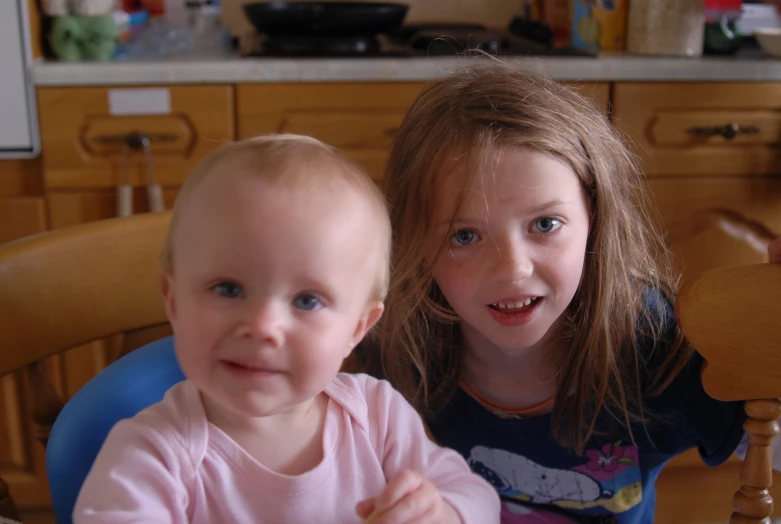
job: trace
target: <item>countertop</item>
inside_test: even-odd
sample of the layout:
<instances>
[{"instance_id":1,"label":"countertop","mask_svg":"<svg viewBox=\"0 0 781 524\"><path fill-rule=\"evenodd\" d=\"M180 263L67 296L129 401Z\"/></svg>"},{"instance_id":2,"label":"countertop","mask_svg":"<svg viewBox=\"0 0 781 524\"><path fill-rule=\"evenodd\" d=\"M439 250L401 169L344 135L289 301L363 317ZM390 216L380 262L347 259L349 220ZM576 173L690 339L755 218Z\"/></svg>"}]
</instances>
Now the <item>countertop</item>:
<instances>
[{"instance_id":1,"label":"countertop","mask_svg":"<svg viewBox=\"0 0 781 524\"><path fill-rule=\"evenodd\" d=\"M353 82L372 81L409 82L430 80L462 64L487 58L470 57L362 58L240 58L233 55L212 57L190 57L182 59L132 60L98 63L36 62L31 70L35 86L161 85L182 84L268 83L279 82ZM598 57L513 57L504 59L559 80L580 81L633 81L728 82L781 81L781 60L755 54L733 57L674 58L664 57L646 57L623 54L605 54Z\"/></svg>"}]
</instances>

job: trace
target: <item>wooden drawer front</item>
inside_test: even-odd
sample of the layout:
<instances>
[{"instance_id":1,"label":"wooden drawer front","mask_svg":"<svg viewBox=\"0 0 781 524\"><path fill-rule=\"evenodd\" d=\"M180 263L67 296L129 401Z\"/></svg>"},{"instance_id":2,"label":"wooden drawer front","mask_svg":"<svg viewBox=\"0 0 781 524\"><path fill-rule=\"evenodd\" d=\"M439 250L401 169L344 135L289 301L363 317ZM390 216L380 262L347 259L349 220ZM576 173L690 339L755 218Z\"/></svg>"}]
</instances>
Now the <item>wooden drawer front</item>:
<instances>
[{"instance_id":1,"label":"wooden drawer front","mask_svg":"<svg viewBox=\"0 0 781 524\"><path fill-rule=\"evenodd\" d=\"M781 174L781 83L663 83L659 84L637 83L619 83L614 86L613 99L613 116L616 124L626 132L634 143L635 151L642 157L644 170L650 175L710 175L719 176Z\"/></svg>"},{"instance_id":2,"label":"wooden drawer front","mask_svg":"<svg viewBox=\"0 0 781 524\"><path fill-rule=\"evenodd\" d=\"M240 138L247 138L261 134L283 132L302 134L312 136L338 148L361 165L376 181L382 178L389 147L406 113L423 85L418 83L340 83L336 84L254 84L238 85L237 92L238 133Z\"/></svg>"},{"instance_id":3,"label":"wooden drawer front","mask_svg":"<svg viewBox=\"0 0 781 524\"><path fill-rule=\"evenodd\" d=\"M38 98L43 158L44 183L47 189L109 187L121 182L124 144L113 139L134 132L139 132L153 137L151 144L154 174L158 183L169 186L180 185L199 160L220 144L235 139L233 86L175 86L163 88L170 92L170 112L162 114L111 115L109 107L109 88L38 88ZM143 152L139 151L128 155L128 179L132 185L145 185L147 177Z\"/></svg>"},{"instance_id":4,"label":"wooden drawer front","mask_svg":"<svg viewBox=\"0 0 781 524\"><path fill-rule=\"evenodd\" d=\"M669 242L678 259L685 281L713 268L767 262L767 254L764 247L749 245L722 217L732 215L758 222L776 233L781 232L781 177L727 177L703 179L677 179L659 177L648 180Z\"/></svg>"}]
</instances>

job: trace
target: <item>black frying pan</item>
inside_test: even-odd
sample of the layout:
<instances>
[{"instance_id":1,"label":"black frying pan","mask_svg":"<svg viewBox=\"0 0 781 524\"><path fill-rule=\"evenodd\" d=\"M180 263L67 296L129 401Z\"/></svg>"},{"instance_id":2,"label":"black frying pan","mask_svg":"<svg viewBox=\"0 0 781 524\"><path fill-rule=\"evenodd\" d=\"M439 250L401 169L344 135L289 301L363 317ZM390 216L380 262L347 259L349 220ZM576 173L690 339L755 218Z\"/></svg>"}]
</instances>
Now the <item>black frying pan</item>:
<instances>
[{"instance_id":1,"label":"black frying pan","mask_svg":"<svg viewBox=\"0 0 781 524\"><path fill-rule=\"evenodd\" d=\"M243 8L246 16L259 33L271 35L347 36L355 36L359 35L372 36L392 30L401 25L408 10L408 5L399 3L347 2L317 2L271 1L244 4Z\"/></svg>"}]
</instances>

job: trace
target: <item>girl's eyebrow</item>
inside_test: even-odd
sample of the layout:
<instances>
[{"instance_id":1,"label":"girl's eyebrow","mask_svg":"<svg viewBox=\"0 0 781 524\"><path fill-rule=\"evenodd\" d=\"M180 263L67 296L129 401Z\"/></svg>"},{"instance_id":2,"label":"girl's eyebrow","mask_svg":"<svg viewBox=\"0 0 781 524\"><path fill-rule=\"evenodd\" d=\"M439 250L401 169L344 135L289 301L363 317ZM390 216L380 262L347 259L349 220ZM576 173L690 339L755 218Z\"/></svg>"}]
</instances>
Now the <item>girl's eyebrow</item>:
<instances>
[{"instance_id":1,"label":"girl's eyebrow","mask_svg":"<svg viewBox=\"0 0 781 524\"><path fill-rule=\"evenodd\" d=\"M550 201L549 201L537 206L530 210L530 214L535 214L563 205L567 205L570 203L559 199L555 199Z\"/></svg>"},{"instance_id":2,"label":"girl's eyebrow","mask_svg":"<svg viewBox=\"0 0 781 524\"><path fill-rule=\"evenodd\" d=\"M445 226L458 225L466 223L468 224L471 223L484 222L484 219L481 220L469 218L465 218L460 216L456 216L455 218L450 219L446 219L439 223L437 227L441 228Z\"/></svg>"}]
</instances>

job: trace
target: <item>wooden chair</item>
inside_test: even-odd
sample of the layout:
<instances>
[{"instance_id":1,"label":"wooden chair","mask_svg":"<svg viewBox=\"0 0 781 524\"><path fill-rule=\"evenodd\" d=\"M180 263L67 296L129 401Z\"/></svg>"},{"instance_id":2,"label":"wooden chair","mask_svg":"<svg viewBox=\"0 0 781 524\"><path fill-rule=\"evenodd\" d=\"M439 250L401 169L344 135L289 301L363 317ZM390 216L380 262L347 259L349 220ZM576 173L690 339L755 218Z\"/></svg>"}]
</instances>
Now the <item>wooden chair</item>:
<instances>
[{"instance_id":1,"label":"wooden chair","mask_svg":"<svg viewBox=\"0 0 781 524\"><path fill-rule=\"evenodd\" d=\"M51 356L93 341L122 335L122 353L170 333L158 284L158 261L170 219L170 212L104 220L40 234L0 246L0 369L0 377L26 368L29 377L32 417L38 428L37 437L45 446L52 425L63 404L42 371L40 363ZM8 485L0 479L0 516L20 520L9 491Z\"/></svg>"},{"instance_id":2,"label":"wooden chair","mask_svg":"<svg viewBox=\"0 0 781 524\"><path fill-rule=\"evenodd\" d=\"M740 476L741 487L733 497L733 512L730 522L734 524L755 523L769 524L774 505L768 489L772 486L771 443L779 431L778 420L781 416L781 356L781 264L754 264L716 269L706 272L685 284L679 293L675 304L676 316L688 339L707 361L702 377L704 388L712 397L722 400L746 400L745 408L749 418L744 425L750 443ZM746 241L766 249L773 236L763 227L732 227L741 222L737 218L720 215L718 220L726 220L727 227L739 235L746 235Z\"/></svg>"}]
</instances>

